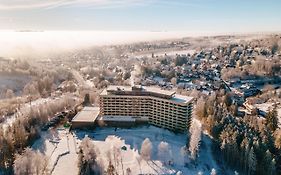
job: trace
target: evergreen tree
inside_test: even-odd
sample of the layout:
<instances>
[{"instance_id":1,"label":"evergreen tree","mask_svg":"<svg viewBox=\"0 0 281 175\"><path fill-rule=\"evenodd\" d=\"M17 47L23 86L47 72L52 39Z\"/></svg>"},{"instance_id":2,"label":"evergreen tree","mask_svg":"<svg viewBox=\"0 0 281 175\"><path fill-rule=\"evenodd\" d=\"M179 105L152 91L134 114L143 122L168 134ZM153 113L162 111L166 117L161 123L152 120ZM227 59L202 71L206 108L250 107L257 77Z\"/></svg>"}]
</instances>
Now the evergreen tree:
<instances>
[{"instance_id":1,"label":"evergreen tree","mask_svg":"<svg viewBox=\"0 0 281 175\"><path fill-rule=\"evenodd\" d=\"M252 146L251 148L248 155L248 164L249 170L248 168L248 173L247 173L248 175L255 174L257 163L255 152L254 151Z\"/></svg>"},{"instance_id":2,"label":"evergreen tree","mask_svg":"<svg viewBox=\"0 0 281 175\"><path fill-rule=\"evenodd\" d=\"M272 111L268 112L267 116L266 117L266 125L270 131L274 132L278 127L278 124L277 111L275 106L274 109Z\"/></svg>"},{"instance_id":3,"label":"evergreen tree","mask_svg":"<svg viewBox=\"0 0 281 175\"><path fill-rule=\"evenodd\" d=\"M272 154L268 149L265 154L264 163L265 168L265 172L263 172L269 175L274 175L275 173L275 159L274 159Z\"/></svg>"}]
</instances>

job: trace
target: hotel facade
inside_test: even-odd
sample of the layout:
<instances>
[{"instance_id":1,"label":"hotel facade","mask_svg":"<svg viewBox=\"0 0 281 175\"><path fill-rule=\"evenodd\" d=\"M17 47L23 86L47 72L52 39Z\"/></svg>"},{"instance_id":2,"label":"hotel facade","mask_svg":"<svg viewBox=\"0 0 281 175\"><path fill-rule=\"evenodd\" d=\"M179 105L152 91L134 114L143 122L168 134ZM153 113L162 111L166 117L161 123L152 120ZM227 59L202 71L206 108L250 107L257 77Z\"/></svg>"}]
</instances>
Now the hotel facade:
<instances>
[{"instance_id":1,"label":"hotel facade","mask_svg":"<svg viewBox=\"0 0 281 175\"><path fill-rule=\"evenodd\" d=\"M190 125L192 114L193 102L193 98L191 97L179 95L172 91L167 91L160 88L154 87L149 87L135 86L131 87L127 86L110 86L101 93L99 97L100 105L100 114L101 120L105 121L112 121L147 122L150 124L160 127L176 131L183 132L187 131Z\"/></svg>"}]
</instances>

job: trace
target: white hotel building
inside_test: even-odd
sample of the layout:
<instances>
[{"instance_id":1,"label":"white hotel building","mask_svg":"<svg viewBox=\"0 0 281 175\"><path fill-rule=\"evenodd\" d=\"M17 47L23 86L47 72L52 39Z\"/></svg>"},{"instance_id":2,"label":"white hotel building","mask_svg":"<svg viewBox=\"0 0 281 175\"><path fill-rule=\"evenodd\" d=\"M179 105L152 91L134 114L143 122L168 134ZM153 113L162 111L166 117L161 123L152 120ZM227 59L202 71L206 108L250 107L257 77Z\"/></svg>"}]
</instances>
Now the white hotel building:
<instances>
[{"instance_id":1,"label":"white hotel building","mask_svg":"<svg viewBox=\"0 0 281 175\"><path fill-rule=\"evenodd\" d=\"M100 95L100 120L107 121L128 121L135 122L144 121L150 124L164 128L177 131L184 132L188 130L191 120L192 115L193 99L192 97L177 95L176 92L164 90L156 87L128 86L108 86Z\"/></svg>"}]
</instances>

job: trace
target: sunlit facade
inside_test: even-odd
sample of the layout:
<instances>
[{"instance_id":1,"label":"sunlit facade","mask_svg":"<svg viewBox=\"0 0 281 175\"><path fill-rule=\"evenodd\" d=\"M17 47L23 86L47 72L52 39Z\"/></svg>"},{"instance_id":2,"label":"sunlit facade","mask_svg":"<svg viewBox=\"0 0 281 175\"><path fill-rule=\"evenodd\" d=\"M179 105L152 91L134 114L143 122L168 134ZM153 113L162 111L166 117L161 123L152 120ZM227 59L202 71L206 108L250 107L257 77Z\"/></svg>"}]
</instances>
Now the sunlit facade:
<instances>
[{"instance_id":1,"label":"sunlit facade","mask_svg":"<svg viewBox=\"0 0 281 175\"><path fill-rule=\"evenodd\" d=\"M146 121L151 124L157 126L168 129L182 132L188 130L190 123L192 114L193 98L191 97L179 95L172 91L167 91L160 88L154 87L146 87L136 86L132 87L126 86L110 86L100 94L100 115L106 118L120 119L124 120Z\"/></svg>"}]
</instances>

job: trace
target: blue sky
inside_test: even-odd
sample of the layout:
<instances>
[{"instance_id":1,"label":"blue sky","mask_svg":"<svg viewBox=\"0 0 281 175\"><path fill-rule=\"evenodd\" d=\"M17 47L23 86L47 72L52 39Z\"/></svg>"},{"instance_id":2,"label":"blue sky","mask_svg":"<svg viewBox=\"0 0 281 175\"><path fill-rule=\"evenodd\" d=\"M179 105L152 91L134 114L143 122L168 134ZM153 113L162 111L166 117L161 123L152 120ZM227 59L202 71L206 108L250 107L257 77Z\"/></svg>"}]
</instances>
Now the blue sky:
<instances>
[{"instance_id":1,"label":"blue sky","mask_svg":"<svg viewBox=\"0 0 281 175\"><path fill-rule=\"evenodd\" d=\"M0 29L17 30L25 29L42 30L78 30L133 31L169 31L212 32L216 33L231 32L258 32L281 31L281 0L169 0L73 0L0 0Z\"/></svg>"}]
</instances>

